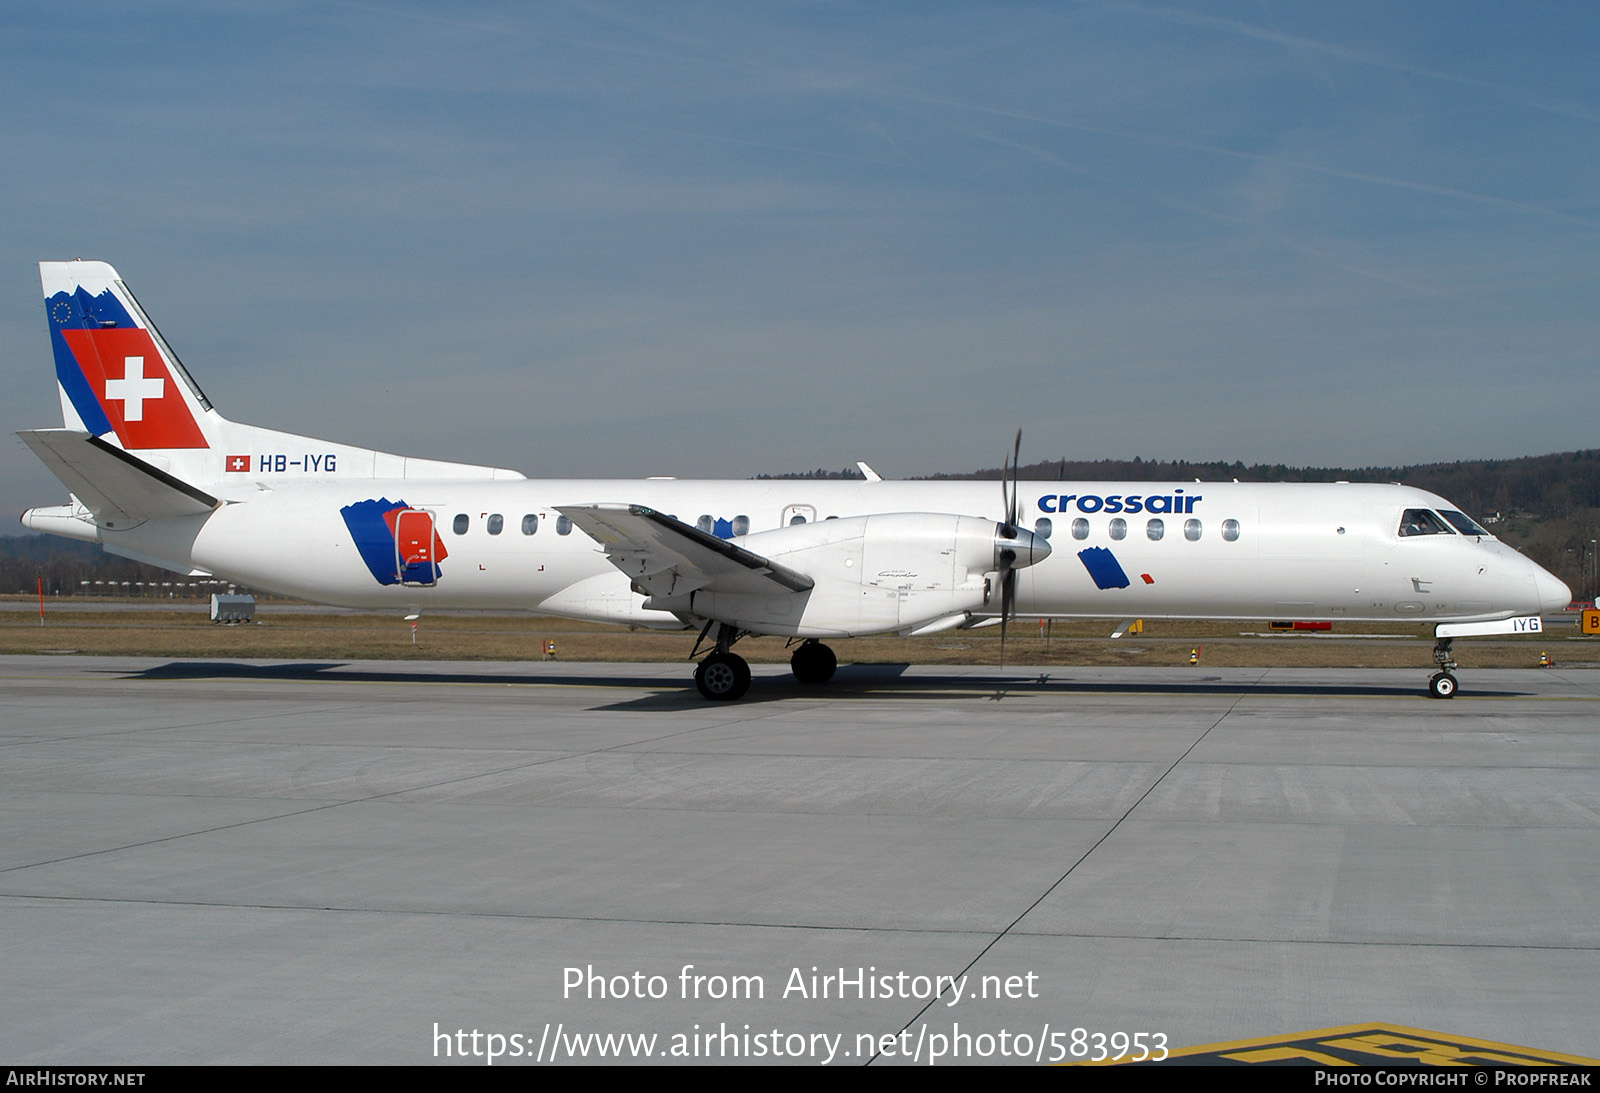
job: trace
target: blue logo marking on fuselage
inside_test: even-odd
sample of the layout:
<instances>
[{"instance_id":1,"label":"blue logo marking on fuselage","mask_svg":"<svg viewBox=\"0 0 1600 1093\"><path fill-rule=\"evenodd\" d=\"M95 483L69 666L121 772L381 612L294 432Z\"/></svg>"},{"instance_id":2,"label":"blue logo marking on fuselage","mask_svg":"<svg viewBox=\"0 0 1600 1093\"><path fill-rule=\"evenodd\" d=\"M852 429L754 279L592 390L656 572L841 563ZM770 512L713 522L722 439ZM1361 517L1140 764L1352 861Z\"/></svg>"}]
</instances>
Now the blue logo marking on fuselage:
<instances>
[{"instance_id":1,"label":"blue logo marking on fuselage","mask_svg":"<svg viewBox=\"0 0 1600 1093\"><path fill-rule=\"evenodd\" d=\"M431 585L437 582L443 572L440 563L448 554L434 527L431 515L425 512L411 510L405 501L380 498L361 501L344 507L340 511L359 554L374 578L382 585L406 584ZM400 520L408 514L414 518L405 525L406 541L402 546Z\"/></svg>"},{"instance_id":2,"label":"blue logo marking on fuselage","mask_svg":"<svg viewBox=\"0 0 1600 1093\"><path fill-rule=\"evenodd\" d=\"M1131 582L1123 568L1110 550L1103 547L1089 547L1079 552L1078 556L1099 589L1103 590L1125 588L1129 587Z\"/></svg>"},{"instance_id":3,"label":"blue logo marking on fuselage","mask_svg":"<svg viewBox=\"0 0 1600 1093\"><path fill-rule=\"evenodd\" d=\"M1195 504L1203 499L1203 495L1188 495L1181 489L1175 489L1171 494L1045 495L1038 498L1037 507L1044 513L1066 513L1072 505L1081 513L1090 514L1102 512L1110 514L1118 513L1185 514L1193 512Z\"/></svg>"},{"instance_id":4,"label":"blue logo marking on fuselage","mask_svg":"<svg viewBox=\"0 0 1600 1093\"><path fill-rule=\"evenodd\" d=\"M382 585L401 583L401 576L396 571L396 537L385 518L388 512L407 509L406 501L400 500L392 502L385 498L358 502L344 507L340 511L359 553L375 579Z\"/></svg>"}]
</instances>

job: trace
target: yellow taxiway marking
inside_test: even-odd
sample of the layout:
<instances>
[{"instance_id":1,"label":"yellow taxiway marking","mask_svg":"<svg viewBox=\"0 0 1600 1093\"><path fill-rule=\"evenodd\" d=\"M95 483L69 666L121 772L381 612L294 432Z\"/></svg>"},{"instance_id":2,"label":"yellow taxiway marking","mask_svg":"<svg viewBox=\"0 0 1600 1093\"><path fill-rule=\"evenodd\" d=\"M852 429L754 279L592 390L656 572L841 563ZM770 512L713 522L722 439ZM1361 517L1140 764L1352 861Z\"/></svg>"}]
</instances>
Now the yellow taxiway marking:
<instances>
[{"instance_id":1,"label":"yellow taxiway marking","mask_svg":"<svg viewBox=\"0 0 1600 1093\"><path fill-rule=\"evenodd\" d=\"M1600 1059L1596 1059L1395 1025L1373 1023L1210 1044L1171 1051L1168 1060L1184 1063L1235 1063L1246 1064L1298 1062L1309 1065L1334 1066L1380 1066L1400 1064L1447 1066L1532 1066L1573 1065L1590 1067L1600 1065Z\"/></svg>"}]
</instances>

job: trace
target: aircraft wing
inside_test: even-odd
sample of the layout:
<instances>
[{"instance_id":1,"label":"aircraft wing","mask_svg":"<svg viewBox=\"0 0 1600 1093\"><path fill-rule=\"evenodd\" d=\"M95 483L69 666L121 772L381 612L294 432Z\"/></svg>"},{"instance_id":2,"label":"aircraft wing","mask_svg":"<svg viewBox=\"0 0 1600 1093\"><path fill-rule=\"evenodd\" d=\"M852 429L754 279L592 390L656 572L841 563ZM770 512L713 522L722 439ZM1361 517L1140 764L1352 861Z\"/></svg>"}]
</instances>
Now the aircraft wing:
<instances>
[{"instance_id":1,"label":"aircraft wing","mask_svg":"<svg viewBox=\"0 0 1600 1093\"><path fill-rule=\"evenodd\" d=\"M219 500L135 456L87 432L71 429L44 429L17 433L74 495L98 517L134 524L149 519L206 514L219 506Z\"/></svg>"},{"instance_id":2,"label":"aircraft wing","mask_svg":"<svg viewBox=\"0 0 1600 1093\"><path fill-rule=\"evenodd\" d=\"M763 593L807 591L814 586L812 578L645 506L600 504L556 508L601 545L609 560L649 596L666 597L706 589L724 593Z\"/></svg>"}]
</instances>

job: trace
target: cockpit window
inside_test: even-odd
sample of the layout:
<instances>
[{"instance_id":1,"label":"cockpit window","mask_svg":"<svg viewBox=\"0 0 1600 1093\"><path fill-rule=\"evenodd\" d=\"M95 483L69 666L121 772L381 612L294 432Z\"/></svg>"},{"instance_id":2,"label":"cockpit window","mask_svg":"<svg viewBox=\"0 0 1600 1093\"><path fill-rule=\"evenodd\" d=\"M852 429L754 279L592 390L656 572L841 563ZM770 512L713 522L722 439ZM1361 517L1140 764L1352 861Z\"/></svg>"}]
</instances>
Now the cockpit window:
<instances>
[{"instance_id":1,"label":"cockpit window","mask_svg":"<svg viewBox=\"0 0 1600 1093\"><path fill-rule=\"evenodd\" d=\"M1441 510L1441 513L1451 525L1464 535L1481 536L1487 536L1491 534L1465 514L1455 510Z\"/></svg>"},{"instance_id":2,"label":"cockpit window","mask_svg":"<svg viewBox=\"0 0 1600 1093\"><path fill-rule=\"evenodd\" d=\"M1408 509L1403 513L1398 532L1401 537L1432 535L1449 535L1454 533L1444 520L1431 510L1419 509Z\"/></svg>"}]
</instances>

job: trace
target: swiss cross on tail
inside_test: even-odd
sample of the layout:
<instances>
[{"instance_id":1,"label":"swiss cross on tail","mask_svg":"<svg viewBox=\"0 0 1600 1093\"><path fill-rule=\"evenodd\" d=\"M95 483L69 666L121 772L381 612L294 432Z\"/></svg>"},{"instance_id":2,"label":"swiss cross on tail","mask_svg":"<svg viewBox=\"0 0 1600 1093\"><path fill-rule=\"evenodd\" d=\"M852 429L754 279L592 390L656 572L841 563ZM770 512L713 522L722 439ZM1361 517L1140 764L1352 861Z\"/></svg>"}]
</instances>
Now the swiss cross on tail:
<instances>
[{"instance_id":1,"label":"swiss cross on tail","mask_svg":"<svg viewBox=\"0 0 1600 1093\"><path fill-rule=\"evenodd\" d=\"M60 330L87 382L125 449L150 449L203 448L208 445L148 330L126 328Z\"/></svg>"},{"instance_id":2,"label":"swiss cross on tail","mask_svg":"<svg viewBox=\"0 0 1600 1093\"><path fill-rule=\"evenodd\" d=\"M225 466L226 472L249 472L251 468L251 455L231 455L226 458Z\"/></svg>"}]
</instances>

